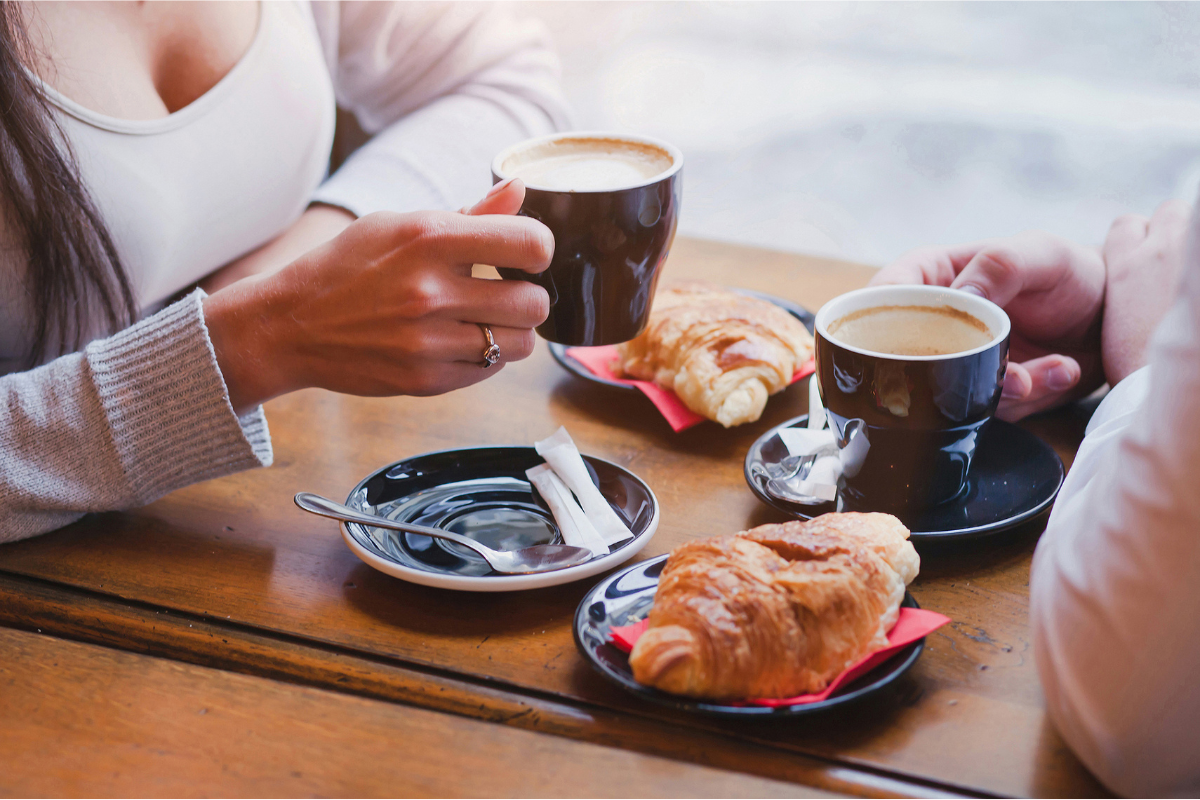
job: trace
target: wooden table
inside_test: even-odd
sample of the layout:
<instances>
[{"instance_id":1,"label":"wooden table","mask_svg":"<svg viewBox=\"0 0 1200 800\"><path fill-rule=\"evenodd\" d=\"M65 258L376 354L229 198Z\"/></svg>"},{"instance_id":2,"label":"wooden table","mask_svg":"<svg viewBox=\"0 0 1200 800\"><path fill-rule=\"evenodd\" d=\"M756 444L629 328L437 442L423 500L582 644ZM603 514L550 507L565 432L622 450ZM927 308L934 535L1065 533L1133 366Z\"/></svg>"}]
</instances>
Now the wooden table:
<instances>
[{"instance_id":1,"label":"wooden table","mask_svg":"<svg viewBox=\"0 0 1200 800\"><path fill-rule=\"evenodd\" d=\"M794 790L868 795L1094 795L1105 792L1066 748L1045 714L1032 657L1027 615L1029 560L1043 521L983 542L922 550L923 570L911 590L922 606L949 614L955 622L932 636L916 667L878 700L819 718L766 722L733 722L694 717L641 703L598 677L575 651L569 624L577 603L591 582L506 595L454 593L407 584L367 568L343 545L335 523L298 512L290 498L300 489L342 498L362 477L384 464L422 452L470 445L529 444L565 424L584 451L629 467L654 487L662 505L662 527L641 557L658 555L691 538L726 533L784 518L755 499L742 480L742 457L762 431L806 410L806 390L798 385L771 400L762 421L727 431L709 423L675 435L643 397L593 387L559 369L542 345L534 356L469 389L438 398L360 399L307 390L269 403L276 466L190 487L136 512L93 516L59 532L0 547L0 624L125 651L24 639L25 648L63 647L100 674L119 669L151 671L165 697L177 675L182 698L231 697L235 684L286 698L282 682L335 691L294 690L294 696L327 710L354 699L367 720L427 720L393 736L391 757L404 764L407 745L435 726L443 737L474 720L460 740L468 769L493 770L491 755L512 749L496 725L509 726L508 735L553 734L555 753L583 744L640 756L796 784ZM669 276L694 276L784 296L814 309L836 294L865 284L870 268L695 240L678 240L667 268ZM475 793L607 792L597 784L566 788L542 776L543 762L528 762L524 781L425 783L433 766L416 769L413 784L399 777L324 784L348 791ZM221 773L224 759L246 755L238 747L187 761L197 780L210 773L230 793L303 791L284 777L271 786L259 772L240 782ZM1073 408L1025 424L1053 444L1069 466L1087 415ZM64 766L61 783L31 783L29 791L139 791L130 783L76 783ZM254 718L270 728L301 707L278 701ZM649 777L644 785L606 784L613 794L668 791ZM32 725L49 726L70 708L65 700ZM375 761L363 766L394 777L395 765ZM189 793L185 784L167 783L147 790ZM338 758L349 758L358 743L344 737ZM23 684L50 692L50 677ZM322 753L338 750L327 739L312 746ZM681 795L698 791L696 783L679 786ZM490 744L473 751L472 736Z\"/></svg>"}]
</instances>

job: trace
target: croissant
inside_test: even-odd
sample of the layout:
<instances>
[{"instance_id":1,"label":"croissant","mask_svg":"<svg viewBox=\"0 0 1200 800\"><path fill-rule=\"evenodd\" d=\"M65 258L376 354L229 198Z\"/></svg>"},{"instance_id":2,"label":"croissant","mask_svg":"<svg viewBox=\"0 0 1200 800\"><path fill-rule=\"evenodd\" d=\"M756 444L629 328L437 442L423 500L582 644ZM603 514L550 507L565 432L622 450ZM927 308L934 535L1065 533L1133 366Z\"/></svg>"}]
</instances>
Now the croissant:
<instances>
[{"instance_id":1,"label":"croissant","mask_svg":"<svg viewBox=\"0 0 1200 800\"><path fill-rule=\"evenodd\" d=\"M663 570L647 626L631 653L630 662L636 681L672 693L710 700L787 697L817 692L857 660L887 645L887 633L896 622L907 584L918 574L920 559L908 539L909 531L893 516L876 513L830 513L809 521L761 526L745 532L688 542L672 551Z\"/></svg>"},{"instance_id":2,"label":"croissant","mask_svg":"<svg viewBox=\"0 0 1200 800\"><path fill-rule=\"evenodd\" d=\"M636 338L618 346L621 370L630 377L651 381L675 392L688 408L727 427L758 420L769 396L787 387L796 369L809 360L813 352L813 338L797 319L776 304L701 282L692 282L664 288L657 294L647 329Z\"/></svg>"}]
</instances>

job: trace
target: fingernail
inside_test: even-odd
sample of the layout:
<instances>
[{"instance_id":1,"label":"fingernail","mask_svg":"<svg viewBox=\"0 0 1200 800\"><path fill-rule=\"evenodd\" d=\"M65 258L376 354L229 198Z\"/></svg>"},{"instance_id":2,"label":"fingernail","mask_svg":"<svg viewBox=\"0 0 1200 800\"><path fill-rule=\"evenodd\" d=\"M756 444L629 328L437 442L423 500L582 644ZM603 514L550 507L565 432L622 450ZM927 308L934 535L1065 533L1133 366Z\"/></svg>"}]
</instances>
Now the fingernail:
<instances>
[{"instance_id":1,"label":"fingernail","mask_svg":"<svg viewBox=\"0 0 1200 800\"><path fill-rule=\"evenodd\" d=\"M1025 392L1023 382L1017 373L1013 372L1008 372L1005 377L1002 392L1002 397L1009 399L1019 399L1025 397Z\"/></svg>"},{"instance_id":2,"label":"fingernail","mask_svg":"<svg viewBox=\"0 0 1200 800\"><path fill-rule=\"evenodd\" d=\"M1062 391L1071 388L1076 383L1075 378L1071 371L1064 365L1059 364L1047 370L1045 377L1045 383L1047 387L1055 391Z\"/></svg>"},{"instance_id":3,"label":"fingernail","mask_svg":"<svg viewBox=\"0 0 1200 800\"><path fill-rule=\"evenodd\" d=\"M956 288L957 290L966 293L982 298L987 299L987 296L984 291L977 286L972 284L965 284Z\"/></svg>"},{"instance_id":4,"label":"fingernail","mask_svg":"<svg viewBox=\"0 0 1200 800\"><path fill-rule=\"evenodd\" d=\"M487 193L484 198L490 197L502 191L515 180L515 177L511 177L494 185Z\"/></svg>"}]
</instances>

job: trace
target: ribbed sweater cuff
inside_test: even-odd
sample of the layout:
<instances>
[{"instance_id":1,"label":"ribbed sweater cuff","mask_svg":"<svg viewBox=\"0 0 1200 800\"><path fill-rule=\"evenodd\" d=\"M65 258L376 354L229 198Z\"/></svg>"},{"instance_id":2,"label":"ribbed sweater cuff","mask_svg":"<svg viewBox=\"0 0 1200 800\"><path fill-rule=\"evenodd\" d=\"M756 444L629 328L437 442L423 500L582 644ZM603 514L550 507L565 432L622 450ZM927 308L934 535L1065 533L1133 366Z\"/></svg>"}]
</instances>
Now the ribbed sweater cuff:
<instances>
[{"instance_id":1,"label":"ribbed sweater cuff","mask_svg":"<svg viewBox=\"0 0 1200 800\"><path fill-rule=\"evenodd\" d=\"M124 470L138 503L145 504L185 485L272 463L273 455L268 427L261 406L239 418L233 411L205 323L202 303L205 293L199 289L181 301L115 335L87 346L85 355Z\"/></svg>"}]
</instances>

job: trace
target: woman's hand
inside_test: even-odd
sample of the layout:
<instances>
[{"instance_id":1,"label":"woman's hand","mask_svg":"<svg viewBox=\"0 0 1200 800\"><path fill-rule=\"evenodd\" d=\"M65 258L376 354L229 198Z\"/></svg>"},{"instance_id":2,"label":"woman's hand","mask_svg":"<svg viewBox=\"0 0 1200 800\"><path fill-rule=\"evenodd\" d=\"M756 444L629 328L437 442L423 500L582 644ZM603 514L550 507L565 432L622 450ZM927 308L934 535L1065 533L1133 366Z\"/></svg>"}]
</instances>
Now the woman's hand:
<instances>
[{"instance_id":1,"label":"woman's hand","mask_svg":"<svg viewBox=\"0 0 1200 800\"><path fill-rule=\"evenodd\" d=\"M313 386L355 395L433 395L469 385L493 374L506 362L523 359L533 351L535 326L546 320L550 302L544 289L529 282L471 278L472 264L483 263L537 273L549 266L555 242L548 228L531 218L481 212L501 210L511 214L520 207L524 189L519 182L497 188L467 215L448 212L378 213L357 220L331 241L311 251L276 273L243 279L206 298L204 313L234 408L241 411L282 393ZM489 324L501 353L501 363L488 371L481 367L486 340L478 324Z\"/></svg>"},{"instance_id":2,"label":"woman's hand","mask_svg":"<svg viewBox=\"0 0 1200 800\"><path fill-rule=\"evenodd\" d=\"M872 285L913 283L945 286L975 293L1003 307L1011 318L1010 361L997 416L1011 421L1085 395L1102 385L1105 381L1101 351L1101 330L1105 293L1105 265L1099 251L1041 232L1029 232L1013 237L951 247L924 248L910 252L882 270L871 280Z\"/></svg>"},{"instance_id":3,"label":"woman's hand","mask_svg":"<svg viewBox=\"0 0 1200 800\"><path fill-rule=\"evenodd\" d=\"M1102 249L1107 268L1107 298L1102 331L1102 347L1104 370L1110 384L1114 385L1147 363L1147 350L1150 336L1167 312L1175 296L1182 267L1191 207L1182 201L1172 200L1162 204L1150 219L1137 215L1126 215L1114 221Z\"/></svg>"}]
</instances>

